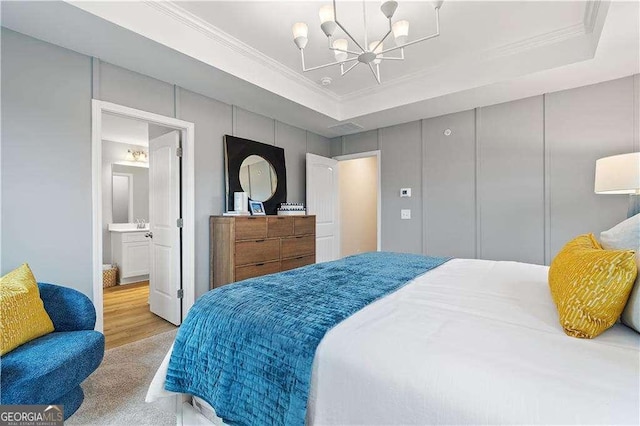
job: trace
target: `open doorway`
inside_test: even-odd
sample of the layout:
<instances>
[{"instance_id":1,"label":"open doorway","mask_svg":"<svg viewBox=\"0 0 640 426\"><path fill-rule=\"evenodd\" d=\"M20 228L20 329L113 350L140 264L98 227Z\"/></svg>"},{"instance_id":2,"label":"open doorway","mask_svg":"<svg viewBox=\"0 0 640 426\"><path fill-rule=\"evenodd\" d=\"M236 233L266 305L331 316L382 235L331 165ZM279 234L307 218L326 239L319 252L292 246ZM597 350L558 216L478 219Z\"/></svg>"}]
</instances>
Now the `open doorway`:
<instances>
[{"instance_id":1,"label":"open doorway","mask_svg":"<svg viewBox=\"0 0 640 426\"><path fill-rule=\"evenodd\" d=\"M173 234L160 248L154 239L154 231L157 235L159 226L171 216L176 220L180 213L179 162L174 153L179 149L179 132L172 128L103 112L102 121L102 178L103 282L104 331L107 349L119 346L174 329L180 322L180 299L172 297L165 303L164 299L172 277L166 275L177 274L175 281L179 283L180 251L180 234L178 228L173 227ZM166 250L175 251L175 259L171 259L171 252L162 262L156 262ZM171 151L167 156L158 153L163 149Z\"/></svg>"},{"instance_id":2,"label":"open doorway","mask_svg":"<svg viewBox=\"0 0 640 426\"><path fill-rule=\"evenodd\" d=\"M316 256L317 262L331 261L348 255L370 251L381 250L381 151L374 151L328 158L312 154L306 155L307 199L308 214L316 216Z\"/></svg>"},{"instance_id":3,"label":"open doorway","mask_svg":"<svg viewBox=\"0 0 640 426\"><path fill-rule=\"evenodd\" d=\"M378 156L373 156L342 160L338 162L339 172L340 216L341 239L340 252L342 257L365 252L376 251L378 247L378 195L379 191L378 172Z\"/></svg>"},{"instance_id":4,"label":"open doorway","mask_svg":"<svg viewBox=\"0 0 640 426\"><path fill-rule=\"evenodd\" d=\"M193 171L193 124L179 120L100 101L93 101L93 111L94 276L93 297L97 314L96 329L104 332L108 349L173 329L180 324L196 298L193 279L194 259L193 246L194 234L193 211L194 204Z\"/></svg>"}]
</instances>

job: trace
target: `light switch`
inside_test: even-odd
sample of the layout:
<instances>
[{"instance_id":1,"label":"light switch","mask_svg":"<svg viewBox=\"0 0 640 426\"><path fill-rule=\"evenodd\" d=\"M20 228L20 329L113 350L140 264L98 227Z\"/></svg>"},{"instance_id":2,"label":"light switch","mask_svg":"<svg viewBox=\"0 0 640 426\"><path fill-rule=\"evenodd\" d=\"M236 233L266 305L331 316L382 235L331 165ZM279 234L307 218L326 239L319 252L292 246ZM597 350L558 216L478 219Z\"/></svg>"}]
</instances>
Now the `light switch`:
<instances>
[{"instance_id":1,"label":"light switch","mask_svg":"<svg viewBox=\"0 0 640 426\"><path fill-rule=\"evenodd\" d=\"M403 197L411 197L411 188L401 188L400 192L400 196Z\"/></svg>"},{"instance_id":2,"label":"light switch","mask_svg":"<svg viewBox=\"0 0 640 426\"><path fill-rule=\"evenodd\" d=\"M411 210L409 209L401 209L401 219L411 219Z\"/></svg>"}]
</instances>

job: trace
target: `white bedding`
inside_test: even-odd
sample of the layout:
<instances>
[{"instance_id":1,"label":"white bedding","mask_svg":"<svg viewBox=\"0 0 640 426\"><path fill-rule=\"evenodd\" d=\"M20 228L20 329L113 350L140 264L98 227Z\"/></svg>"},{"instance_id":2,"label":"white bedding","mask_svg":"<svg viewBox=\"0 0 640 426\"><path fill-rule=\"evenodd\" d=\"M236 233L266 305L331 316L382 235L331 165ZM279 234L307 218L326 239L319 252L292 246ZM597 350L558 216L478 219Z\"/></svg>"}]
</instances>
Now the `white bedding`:
<instances>
[{"instance_id":1,"label":"white bedding","mask_svg":"<svg viewBox=\"0 0 640 426\"><path fill-rule=\"evenodd\" d=\"M594 340L581 340L566 336L559 325L547 283L547 267L520 263L455 259L419 277L398 291L370 305L338 325L325 336L316 352L306 423L318 425L352 424L640 424L640 335L619 323ZM168 395L163 389L166 361L159 370L147 396L148 401Z\"/></svg>"}]
</instances>

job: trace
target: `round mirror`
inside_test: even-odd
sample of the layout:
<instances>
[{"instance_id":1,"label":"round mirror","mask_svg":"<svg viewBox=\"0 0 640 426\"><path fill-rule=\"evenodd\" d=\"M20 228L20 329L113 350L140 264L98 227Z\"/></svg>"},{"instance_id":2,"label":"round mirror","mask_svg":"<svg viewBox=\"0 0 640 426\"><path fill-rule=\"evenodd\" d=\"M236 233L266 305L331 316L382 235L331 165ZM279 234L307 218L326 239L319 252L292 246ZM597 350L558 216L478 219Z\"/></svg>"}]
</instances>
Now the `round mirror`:
<instances>
[{"instance_id":1,"label":"round mirror","mask_svg":"<svg viewBox=\"0 0 640 426\"><path fill-rule=\"evenodd\" d=\"M240 167L240 183L243 191L247 193L250 199L263 202L269 200L275 192L277 187L277 176L273 165L264 158L257 155L251 155L245 158Z\"/></svg>"}]
</instances>

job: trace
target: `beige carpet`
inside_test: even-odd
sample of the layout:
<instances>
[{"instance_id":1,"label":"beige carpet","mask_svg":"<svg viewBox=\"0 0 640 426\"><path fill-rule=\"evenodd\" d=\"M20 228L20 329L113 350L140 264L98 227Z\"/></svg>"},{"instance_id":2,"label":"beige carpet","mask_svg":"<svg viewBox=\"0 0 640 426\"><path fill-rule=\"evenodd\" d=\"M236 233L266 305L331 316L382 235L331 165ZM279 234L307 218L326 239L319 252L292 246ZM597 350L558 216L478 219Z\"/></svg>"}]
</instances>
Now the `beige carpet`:
<instances>
[{"instance_id":1,"label":"beige carpet","mask_svg":"<svg viewBox=\"0 0 640 426\"><path fill-rule=\"evenodd\" d=\"M166 401L157 401L153 403L145 403L144 399L149 385L152 379L173 341L177 330L175 330L106 351L102 364L82 385L86 397L79 410L64 423L68 425L172 425L176 423L173 403Z\"/></svg>"}]
</instances>

